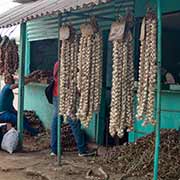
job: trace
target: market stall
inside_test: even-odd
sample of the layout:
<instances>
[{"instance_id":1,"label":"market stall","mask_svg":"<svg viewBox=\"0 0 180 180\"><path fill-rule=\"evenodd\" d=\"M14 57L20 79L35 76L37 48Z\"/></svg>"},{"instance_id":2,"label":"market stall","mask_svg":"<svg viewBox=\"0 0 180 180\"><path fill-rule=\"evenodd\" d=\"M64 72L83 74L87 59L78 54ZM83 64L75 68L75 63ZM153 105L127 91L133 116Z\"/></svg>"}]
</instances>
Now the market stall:
<instances>
[{"instance_id":1,"label":"market stall","mask_svg":"<svg viewBox=\"0 0 180 180\"><path fill-rule=\"evenodd\" d=\"M163 32L161 26L161 5L159 0L156 8L152 8L154 13L147 11L139 14L139 11L147 9L146 5L135 1L135 22L133 15L129 11L133 12L134 1L116 1L100 2L93 4L80 3L83 7L77 7L65 4L66 8L60 3L59 8L55 10L55 5L51 4L53 11L48 10L39 13L33 12L29 16L18 19L17 23L24 21L21 25L21 45L20 72L19 107L19 119L18 130L22 133L22 116L24 93L24 74L33 72L38 69L52 69L53 62L61 56L61 69L59 87L60 89L59 96L61 100L59 107L59 128L60 126L60 119L69 116L73 119L80 119L84 127L90 127L87 131L92 139L96 140L97 144L103 144L105 132L105 125L112 137L117 136L122 138L125 132L129 132L129 142L135 142L137 138L156 130L155 156L154 171L154 179L157 180L158 164L158 159L160 135L160 128L179 128L179 113L177 100L179 92L175 89L179 87L165 84L161 87L161 62L167 69L172 64L167 61L161 61L161 51L163 46L167 45L167 37L170 33L164 35L164 41L161 48L161 36ZM49 117L44 122L48 124L50 112L45 109L51 110L45 102L43 92L46 86L40 83L30 84L25 93L29 100L24 105L29 108L36 108L43 117ZM58 159L60 164L61 157L60 127L58 130ZM170 57L178 52L174 53L174 47L168 56L166 51L163 52L165 57ZM109 38L113 43L108 42L109 32L111 29L115 38ZM170 9L178 10L174 3L178 2L174 0ZM167 1L162 2L163 12L167 12L163 8L167 7ZM134 90L134 79L139 82L137 88ZM170 27L165 24L167 16L163 19L163 23L164 28ZM114 22L119 31L112 30ZM32 4L29 9L37 8L37 4ZM107 114L111 114L106 122ZM135 96L137 102L133 104ZM36 27L40 24L41 30ZM135 48L132 47L135 39ZM28 21L37 18L38 16L38 20ZM67 32L63 37L63 31ZM29 101L33 101L34 107ZM135 119L134 113L138 113ZM4 26L5 19L1 25ZM43 18L39 16L48 16ZM53 48L50 46L54 43ZM8 22L5 26L9 26ZM135 33L133 30L135 25ZM22 143L22 135L20 139ZM76 106L78 102L78 109Z\"/></svg>"},{"instance_id":2,"label":"market stall","mask_svg":"<svg viewBox=\"0 0 180 180\"><path fill-rule=\"evenodd\" d=\"M179 130L180 125L179 116L179 111L177 103L178 95L177 91L171 91L173 90L178 90L177 82L174 78L173 75L168 72L163 66L167 65L166 68L171 67L171 63L167 63L171 60L167 59L167 54L171 54L172 59L172 54L167 48L166 43L169 43L166 36L165 39L165 19L162 18L164 12L170 12L177 11L178 6L173 6L179 2L175 1L169 3L166 1L157 1L157 17L158 22L157 35L157 60L155 65L154 63L154 71L151 64L148 69L148 64L144 64L145 69L144 72L144 80L142 80L143 84L147 84L142 88L143 94L142 96L139 96L140 91L137 92L137 114L135 122L135 127L134 132L130 135L134 134L135 135L140 134L140 136L144 136L148 133L152 131L156 132L155 148L154 159L154 180L158 179L159 155L161 136L160 134L161 128L173 128ZM141 25L140 44L140 56L139 73L140 77L143 65L141 63L143 58L147 60L150 56L151 58L149 66L153 61L153 54L156 49L154 44L154 50L152 49L148 52L153 51L150 53L146 52L150 44L153 44L154 38L152 37L153 33L154 27L148 23L143 27L143 20ZM154 72L155 69L156 70L157 72L157 85L153 84L153 79L146 79L146 72L150 71L149 77L151 77ZM146 100L148 94L152 93L153 92L156 99L151 99L151 101L148 100L143 110L143 98ZM146 126L149 117L149 109L148 105L152 100L154 101L152 104L151 115L152 115L150 126ZM151 41L145 46L144 45L148 40L143 39L147 36L151 36ZM174 99L172 95L173 93L176 97L176 101L173 102L175 106L173 106L170 104ZM151 9L155 4L156 2L151 2ZM137 1L136 8L141 6ZM151 31L148 33L148 26L150 26ZM135 141L136 136L134 136L132 141ZM150 87L155 89L153 90L148 90ZM139 41L135 41L138 43L136 45L138 46ZM174 48L173 55L176 51ZM139 85L138 90L142 87ZM150 2L146 7L149 7ZM143 119L143 122L138 121ZM143 31L146 33L142 34L142 32ZM166 27L168 23L166 21ZM145 37L144 34L148 34ZM162 56L166 54L166 57ZM165 75L163 71L166 71ZM139 80L139 84L142 82ZM171 100L168 103L167 100ZM142 104L138 103L142 101ZM152 114L153 110L155 114ZM136 15L138 14L136 10ZM161 40L163 36L163 41ZM171 121L171 123L166 121ZM161 125L164 123L164 126ZM145 47L143 51L143 47ZM153 122L155 119L155 123ZM161 106L164 105L165 107ZM147 18L146 17L145 22ZM129 137L132 138L132 136ZM148 84L149 83L149 88Z\"/></svg>"},{"instance_id":3,"label":"market stall","mask_svg":"<svg viewBox=\"0 0 180 180\"><path fill-rule=\"evenodd\" d=\"M52 105L48 103L47 99L46 99L44 91L48 84L52 79L52 73L54 64L58 58L58 42L57 38L58 34L58 20L56 15L51 17L44 17L34 20L27 22L26 27L27 25L26 32L26 52L25 71L25 75L30 74L36 71L40 72L37 74L34 82L29 84L25 89L25 106L24 104L25 109L34 109L42 120L46 128L49 128L52 116ZM33 96L35 92L36 96Z\"/></svg>"},{"instance_id":4,"label":"market stall","mask_svg":"<svg viewBox=\"0 0 180 180\"><path fill-rule=\"evenodd\" d=\"M167 1L163 1L162 4L162 60L161 81L161 87L162 85L161 92L161 128L177 129L178 130L180 126L179 100L179 69L178 46L178 30L179 24L177 20L178 14L178 9L180 9L179 5L176 1L172 1L169 5ZM150 125L143 127L141 125L142 122L136 121L135 124L135 131L129 134L129 142L133 142L137 139L149 133L154 131L154 127ZM144 10L143 5L136 2L135 6L136 6L135 10L136 20L137 21L136 28L136 37L138 37L140 36L142 18L144 14ZM164 72L169 73L172 75L175 82L166 82ZM139 49L137 48L135 57L135 64L138 69ZM138 38L136 38L136 47L140 47L139 46L139 42ZM155 7L155 1L152 1L150 5L151 7ZM147 4L143 4L146 6L147 8ZM141 6L141 10L139 9ZM138 72L135 73L138 74ZM137 81L137 76L136 79Z\"/></svg>"},{"instance_id":5,"label":"market stall","mask_svg":"<svg viewBox=\"0 0 180 180\"><path fill-rule=\"evenodd\" d=\"M35 110L46 127L49 127L52 113L52 107L48 104L44 94L44 90L47 85L44 83L39 82L29 84L24 90L23 76L32 73L37 70L52 70L53 62L58 58L58 52L55 52L57 47L58 31L60 24L71 23L79 34L80 25L89 21L92 16L95 17L102 33L103 37L103 72L101 104L99 113L93 113L89 124L89 128L86 130L91 139L96 140L99 144L103 144L105 127L106 99L108 99L108 93L111 82L111 76L109 72L111 72L111 67L109 66L111 63L111 46L108 40L109 31L111 24L119 15L123 15L127 10L133 11L133 1L109 1L105 3L101 2L96 6L95 4L88 1L87 6L83 3L77 5L83 5L83 7L77 7L68 11L64 11L64 13L59 13L60 9L54 8L53 11L46 9L41 10L40 5L48 8L48 4L34 3L20 5L24 11L30 10L29 15L25 16L25 17L21 14L12 21L8 21L6 25L3 19L2 27L5 27L17 24L21 22L21 40L20 53L21 57L19 74L21 78L19 91L19 128L22 132L22 124L20 120L22 117L22 110L24 106L28 110ZM17 6L12 12L19 11ZM65 9L64 5L60 3L60 7ZM36 9L40 8L40 12L36 10L34 13L34 8ZM23 99L23 94L25 95L25 102ZM69 2L65 6L69 7ZM5 18L9 18L8 14ZM53 3L49 5L53 6Z\"/></svg>"},{"instance_id":6,"label":"market stall","mask_svg":"<svg viewBox=\"0 0 180 180\"><path fill-rule=\"evenodd\" d=\"M94 112L92 119L89 124L89 127L85 129L86 132L90 139L94 140L100 144L104 144L105 118L106 104L107 104L106 100L109 99L108 93L111 86L111 44L108 40L109 30L111 26L112 21L120 14L125 14L126 9L133 10L133 2L112 1L107 3L96 6L92 8L88 6L81 10L74 10L70 12L65 12L60 19L61 24L71 24L73 28L77 31L77 34L80 34L80 26L84 23L88 22L91 17L95 16L100 29L103 33L104 63L103 72L103 81L102 104L100 114L95 114ZM35 70L39 69L44 70L52 70L53 65L56 60L58 55L57 50L58 46L57 42L58 36L58 19L57 15L53 16L42 17L35 20L28 21L26 25L26 53L25 74L31 73ZM25 96L27 97L25 100L25 109L34 109L40 117L44 123L47 128L49 128L52 115L52 106L48 104L44 94L44 90L47 85L46 83L30 83L25 89ZM38 97L37 99L34 95L35 92Z\"/></svg>"}]
</instances>

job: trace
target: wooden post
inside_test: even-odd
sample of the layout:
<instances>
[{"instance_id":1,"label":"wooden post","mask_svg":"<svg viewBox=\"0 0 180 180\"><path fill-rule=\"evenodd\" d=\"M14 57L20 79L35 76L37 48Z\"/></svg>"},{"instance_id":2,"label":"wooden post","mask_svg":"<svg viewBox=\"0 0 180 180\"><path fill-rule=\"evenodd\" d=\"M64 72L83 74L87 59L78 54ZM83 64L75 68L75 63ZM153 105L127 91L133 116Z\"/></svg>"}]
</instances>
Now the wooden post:
<instances>
[{"instance_id":1,"label":"wooden post","mask_svg":"<svg viewBox=\"0 0 180 180\"><path fill-rule=\"evenodd\" d=\"M23 119L24 101L24 78L25 60L25 53L26 47L25 49L26 43L26 23L22 23L21 25L20 32L20 54L19 71L19 79L18 96L18 113L17 126L19 134L19 140L20 148L22 148L23 140Z\"/></svg>"}]
</instances>

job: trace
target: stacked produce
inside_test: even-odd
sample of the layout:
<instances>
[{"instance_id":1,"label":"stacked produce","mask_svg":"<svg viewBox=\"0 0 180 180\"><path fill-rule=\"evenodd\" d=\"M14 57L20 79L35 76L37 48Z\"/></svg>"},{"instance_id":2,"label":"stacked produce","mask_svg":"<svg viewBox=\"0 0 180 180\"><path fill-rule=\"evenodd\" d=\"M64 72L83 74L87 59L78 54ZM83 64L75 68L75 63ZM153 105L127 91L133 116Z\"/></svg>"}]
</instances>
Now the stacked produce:
<instances>
[{"instance_id":1,"label":"stacked produce","mask_svg":"<svg viewBox=\"0 0 180 180\"><path fill-rule=\"evenodd\" d=\"M1 41L0 46L0 75L7 74L14 74L18 68L18 48L16 44L15 40L8 40L10 39L6 36L5 35Z\"/></svg>"},{"instance_id":2,"label":"stacked produce","mask_svg":"<svg viewBox=\"0 0 180 180\"><path fill-rule=\"evenodd\" d=\"M148 12L142 23L141 32L141 37L140 39L141 43L140 54L139 75L139 80L137 96L138 100L137 110L137 114L136 116L138 120L140 120L144 119L143 126L149 123L153 124L154 126L155 122L154 115L153 116L154 110L155 93L156 77L157 70L156 59L157 54L156 49L156 44L157 24L157 19L155 15L151 12Z\"/></svg>"},{"instance_id":3,"label":"stacked produce","mask_svg":"<svg viewBox=\"0 0 180 180\"><path fill-rule=\"evenodd\" d=\"M49 148L50 137L50 133L46 130L45 129L41 121L38 116L37 116L35 111L31 111L25 110L24 113L24 115L27 119L30 126L34 128L38 129L39 133L38 136L32 136L26 131L25 130L24 137L23 146L23 150L28 152L44 150Z\"/></svg>"},{"instance_id":4,"label":"stacked produce","mask_svg":"<svg viewBox=\"0 0 180 180\"><path fill-rule=\"evenodd\" d=\"M92 23L82 25L81 28L81 35L79 51L78 60L78 73L77 86L80 93L79 107L78 109L77 116L81 121L84 126L87 127L91 118L92 118L92 114L95 112L99 112L101 96L102 82L102 65L103 51L102 53L103 47L103 41L101 32L99 30L95 21L90 22Z\"/></svg>"},{"instance_id":5,"label":"stacked produce","mask_svg":"<svg viewBox=\"0 0 180 180\"><path fill-rule=\"evenodd\" d=\"M4 67L4 73L7 74L7 73L14 74L18 68L18 48L16 44L15 40L10 40L6 50L5 52Z\"/></svg>"},{"instance_id":6,"label":"stacked produce","mask_svg":"<svg viewBox=\"0 0 180 180\"><path fill-rule=\"evenodd\" d=\"M77 74L78 54L78 37L75 33L72 27L66 26L64 26L60 29L64 29L69 32L69 36L66 38L62 38L61 54L60 63L61 70L60 73L60 102L59 113L65 117L65 120L67 116L71 117L72 119L76 119L76 115L75 115L77 107L77 97L78 99L77 92Z\"/></svg>"},{"instance_id":7,"label":"stacked produce","mask_svg":"<svg viewBox=\"0 0 180 180\"><path fill-rule=\"evenodd\" d=\"M155 132L145 137L138 139L136 143L132 143L107 149L101 157L97 158L97 163L100 163L105 170L110 174L116 175L116 179L120 180L127 179L140 179L153 180L153 170L155 139ZM180 176L180 160L179 156L180 150L179 145L180 147L180 131L172 130L161 130L161 141L160 145L159 168L158 175L159 173L159 180L179 180ZM110 179L114 179L111 176Z\"/></svg>"},{"instance_id":8,"label":"stacked produce","mask_svg":"<svg viewBox=\"0 0 180 180\"><path fill-rule=\"evenodd\" d=\"M13 57L14 71L15 72L18 68L19 64L19 60L18 49L18 45L17 45L15 40L13 38L12 43L12 45Z\"/></svg>"},{"instance_id":9,"label":"stacked produce","mask_svg":"<svg viewBox=\"0 0 180 180\"><path fill-rule=\"evenodd\" d=\"M28 110L24 111L24 113L25 117L28 119L28 123L29 123L31 127L36 128L40 131L39 132L38 136L31 136L26 132L24 135L23 150L26 151L30 152L33 151L38 151L42 150L47 149L50 147L50 132L44 128L44 127L38 116L37 116L35 111L27 111ZM70 127L68 124L63 124L61 130L61 140L62 148L63 152L68 152L75 151L77 150L76 145L76 143Z\"/></svg>"},{"instance_id":10,"label":"stacked produce","mask_svg":"<svg viewBox=\"0 0 180 180\"><path fill-rule=\"evenodd\" d=\"M38 136L31 136L28 134L24 134L23 147L23 151L28 152L40 151L42 150L49 149L50 145L50 132L46 130L46 131L41 132Z\"/></svg>"},{"instance_id":11,"label":"stacked produce","mask_svg":"<svg viewBox=\"0 0 180 180\"><path fill-rule=\"evenodd\" d=\"M38 116L37 116L35 111L31 111L25 110L24 112L24 116L27 118L28 122L30 125L30 126L39 130L39 132L43 132L45 130L43 125L41 121Z\"/></svg>"},{"instance_id":12,"label":"stacked produce","mask_svg":"<svg viewBox=\"0 0 180 180\"><path fill-rule=\"evenodd\" d=\"M120 138L124 135L124 131L127 127L129 131L133 129L133 98L134 80L134 76L133 53L133 41L132 34L130 30L130 23L129 18L128 20L126 16L125 20L124 18L112 25L112 28L116 26L122 29L121 34L122 32L122 35L116 34L118 35L117 37L113 37L113 61L112 84L112 95L110 115L110 125L109 130L111 135L114 136L117 134Z\"/></svg>"},{"instance_id":13,"label":"stacked produce","mask_svg":"<svg viewBox=\"0 0 180 180\"><path fill-rule=\"evenodd\" d=\"M63 124L61 130L61 139L62 151L65 152L69 152L76 151L77 149L77 148L74 136L70 127L68 124Z\"/></svg>"},{"instance_id":14,"label":"stacked produce","mask_svg":"<svg viewBox=\"0 0 180 180\"><path fill-rule=\"evenodd\" d=\"M28 78L34 82L47 84L48 82L49 84L53 77L52 71L42 70L35 70L37 71L33 71L30 75L29 73Z\"/></svg>"}]
</instances>

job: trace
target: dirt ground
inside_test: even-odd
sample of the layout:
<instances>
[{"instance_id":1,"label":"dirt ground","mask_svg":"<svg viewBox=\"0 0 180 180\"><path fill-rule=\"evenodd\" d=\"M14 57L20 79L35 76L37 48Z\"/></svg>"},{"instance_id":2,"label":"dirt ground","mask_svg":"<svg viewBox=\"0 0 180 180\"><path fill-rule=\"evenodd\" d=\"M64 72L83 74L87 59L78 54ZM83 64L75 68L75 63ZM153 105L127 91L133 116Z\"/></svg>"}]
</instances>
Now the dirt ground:
<instances>
[{"instance_id":1,"label":"dirt ground","mask_svg":"<svg viewBox=\"0 0 180 180\"><path fill-rule=\"evenodd\" d=\"M63 155L62 160L62 166L57 166L57 161L55 157L50 157L49 153L49 149L45 151L29 153L15 153L11 155L5 152L1 151L0 152L0 180L6 180L4 179L13 180L67 180L81 180L85 179L86 172L91 166L89 163L87 159L78 157L77 154L73 153L68 153Z\"/></svg>"},{"instance_id":2,"label":"dirt ground","mask_svg":"<svg viewBox=\"0 0 180 180\"><path fill-rule=\"evenodd\" d=\"M5 152L1 151L0 152L0 180L7 180L5 179L12 180L84 180L87 173L89 169L94 168L98 168L98 166L94 167L95 165L93 163L93 158L87 158L79 157L78 158L77 153L65 153L62 158L62 164L61 166L57 166L57 161L55 157L50 157L49 153L49 149L45 151L29 153L15 153L11 155Z\"/></svg>"},{"instance_id":3,"label":"dirt ground","mask_svg":"<svg viewBox=\"0 0 180 180\"><path fill-rule=\"evenodd\" d=\"M0 151L0 180L7 180L5 179L12 180L84 180L88 179L95 180L105 180L105 178L94 178L91 177L87 178L87 172L96 171L102 166L94 161L96 157L80 157L75 153L67 153L63 154L61 166L57 166L57 161L55 157L50 157L49 150L45 150L40 152L22 153L15 153L11 155L5 152ZM117 174L113 176L108 180L118 180L118 176ZM128 178L128 180L135 180L131 178ZM138 178L138 180L143 180L143 178L141 179ZM102 177L102 173L101 176Z\"/></svg>"},{"instance_id":4,"label":"dirt ground","mask_svg":"<svg viewBox=\"0 0 180 180\"><path fill-rule=\"evenodd\" d=\"M61 166L58 166L57 161L57 157L51 157L49 149L44 150L44 148L49 148L49 140L47 137L47 146L44 146L42 139L36 139L39 143L34 143L37 141L27 141L28 147L24 148L24 152L13 153L12 155L0 150L0 180L76 180L153 180L153 164L154 140L155 136L152 134L140 139L135 143L131 143L120 146L108 147L98 146L95 144L88 144L88 149L97 149L97 156L91 157L79 157L77 152L65 152L62 157ZM180 169L179 148L179 131L173 130L171 131L165 130L161 132L161 143L159 161L159 180L180 180ZM34 147L42 145L40 149Z\"/></svg>"}]
</instances>

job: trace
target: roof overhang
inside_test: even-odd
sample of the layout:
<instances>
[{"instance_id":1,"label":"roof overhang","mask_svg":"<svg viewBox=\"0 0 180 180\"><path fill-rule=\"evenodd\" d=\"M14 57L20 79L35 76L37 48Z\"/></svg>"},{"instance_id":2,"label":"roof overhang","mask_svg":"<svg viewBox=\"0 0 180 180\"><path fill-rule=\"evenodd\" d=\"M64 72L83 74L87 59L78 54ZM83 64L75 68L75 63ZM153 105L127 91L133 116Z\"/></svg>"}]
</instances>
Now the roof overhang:
<instances>
[{"instance_id":1,"label":"roof overhang","mask_svg":"<svg viewBox=\"0 0 180 180\"><path fill-rule=\"evenodd\" d=\"M113 0L37 0L39 1L19 5L11 9L0 15L0 28L4 28L13 26L34 19L36 19L43 16L48 16L55 15L63 13L67 11L71 11L89 7L108 2Z\"/></svg>"}]
</instances>

